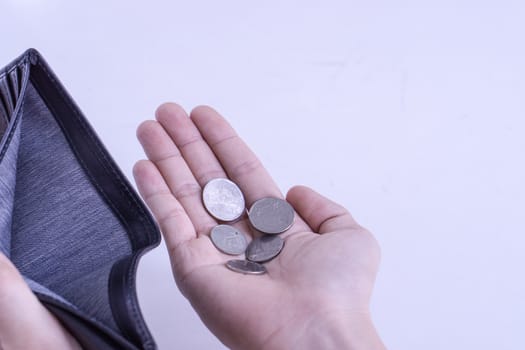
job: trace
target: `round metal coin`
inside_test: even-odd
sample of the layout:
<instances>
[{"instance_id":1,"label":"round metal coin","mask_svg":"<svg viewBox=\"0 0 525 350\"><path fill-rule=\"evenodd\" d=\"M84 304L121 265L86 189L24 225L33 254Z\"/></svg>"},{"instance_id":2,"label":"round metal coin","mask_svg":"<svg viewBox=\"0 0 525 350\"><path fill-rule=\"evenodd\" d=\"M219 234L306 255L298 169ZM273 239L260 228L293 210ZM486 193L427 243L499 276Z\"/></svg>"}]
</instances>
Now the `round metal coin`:
<instances>
[{"instance_id":1,"label":"round metal coin","mask_svg":"<svg viewBox=\"0 0 525 350\"><path fill-rule=\"evenodd\" d=\"M274 235L266 235L253 240L248 246L246 250L246 259L255 262L260 262L258 263L266 262L276 257L280 253L283 248L284 244L284 240L280 236Z\"/></svg>"},{"instance_id":2,"label":"round metal coin","mask_svg":"<svg viewBox=\"0 0 525 350\"><path fill-rule=\"evenodd\" d=\"M213 227L211 231L210 237L213 243L218 250L224 253L231 255L239 255L244 253L246 249L247 242L243 234L238 230L234 227L229 225L218 225Z\"/></svg>"},{"instance_id":3,"label":"round metal coin","mask_svg":"<svg viewBox=\"0 0 525 350\"><path fill-rule=\"evenodd\" d=\"M294 220L294 209L289 203L282 199L271 197L266 197L256 201L251 207L248 213L249 220L254 228L261 232L269 234L278 234L283 232L290 228Z\"/></svg>"},{"instance_id":4,"label":"round metal coin","mask_svg":"<svg viewBox=\"0 0 525 350\"><path fill-rule=\"evenodd\" d=\"M258 263L245 260L229 260L226 264L227 268L233 271L245 274L263 274L267 272L266 268L262 265Z\"/></svg>"},{"instance_id":5,"label":"round metal coin","mask_svg":"<svg viewBox=\"0 0 525 350\"><path fill-rule=\"evenodd\" d=\"M203 202L206 209L212 216L218 220L227 222L236 220L242 215L245 209L245 201L242 193L238 186L230 180L223 178L217 178L209 181L205 186L202 193Z\"/></svg>"}]
</instances>

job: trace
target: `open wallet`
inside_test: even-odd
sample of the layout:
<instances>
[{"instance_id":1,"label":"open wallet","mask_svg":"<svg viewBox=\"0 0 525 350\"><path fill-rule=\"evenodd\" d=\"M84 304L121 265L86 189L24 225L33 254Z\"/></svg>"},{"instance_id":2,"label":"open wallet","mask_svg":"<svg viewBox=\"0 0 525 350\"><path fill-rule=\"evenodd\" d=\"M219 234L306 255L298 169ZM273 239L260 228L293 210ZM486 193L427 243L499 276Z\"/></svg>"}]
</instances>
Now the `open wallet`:
<instances>
[{"instance_id":1,"label":"open wallet","mask_svg":"<svg viewBox=\"0 0 525 350\"><path fill-rule=\"evenodd\" d=\"M146 325L140 310L135 287L137 266L141 255L158 244L161 240L158 227L141 200L100 141L94 131L37 50L31 49L0 71L0 251L12 261L40 301L67 329L78 341L84 349L156 349L155 343Z\"/></svg>"}]
</instances>

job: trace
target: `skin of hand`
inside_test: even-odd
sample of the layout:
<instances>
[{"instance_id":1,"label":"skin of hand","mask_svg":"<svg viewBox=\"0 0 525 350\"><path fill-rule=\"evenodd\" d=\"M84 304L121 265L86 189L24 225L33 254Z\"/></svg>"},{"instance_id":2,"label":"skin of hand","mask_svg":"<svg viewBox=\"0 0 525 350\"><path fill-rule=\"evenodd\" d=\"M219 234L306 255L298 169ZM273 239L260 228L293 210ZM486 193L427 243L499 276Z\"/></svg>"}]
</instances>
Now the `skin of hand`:
<instances>
[{"instance_id":1,"label":"skin of hand","mask_svg":"<svg viewBox=\"0 0 525 350\"><path fill-rule=\"evenodd\" d=\"M158 222L168 249L175 281L183 294L190 302L206 326L228 347L234 349L385 349L372 323L369 311L369 304L380 258L380 252L377 242L369 232L358 224L346 209L304 186L292 187L285 198L261 163L222 116L210 107L202 106L194 109L189 117L179 105L169 103L158 107L156 119L143 122L137 130L137 135L149 160L137 161L133 170L138 189ZM295 208L296 216L292 228L281 235L285 240L285 245L279 256L265 264L269 273L262 275L243 275L225 268L225 261L234 258L217 251L209 237L210 229L218 224L204 209L201 197L202 188L210 180L218 177L227 177L236 183L243 192L248 208L255 200L268 196L284 198ZM246 234L248 241L256 237L244 216L235 226Z\"/></svg>"},{"instance_id":2,"label":"skin of hand","mask_svg":"<svg viewBox=\"0 0 525 350\"><path fill-rule=\"evenodd\" d=\"M75 339L68 333L54 316L42 305L31 291L14 265L0 252L0 349L5 350L40 349L45 350L49 349L66 350L80 350L81 348Z\"/></svg>"}]
</instances>

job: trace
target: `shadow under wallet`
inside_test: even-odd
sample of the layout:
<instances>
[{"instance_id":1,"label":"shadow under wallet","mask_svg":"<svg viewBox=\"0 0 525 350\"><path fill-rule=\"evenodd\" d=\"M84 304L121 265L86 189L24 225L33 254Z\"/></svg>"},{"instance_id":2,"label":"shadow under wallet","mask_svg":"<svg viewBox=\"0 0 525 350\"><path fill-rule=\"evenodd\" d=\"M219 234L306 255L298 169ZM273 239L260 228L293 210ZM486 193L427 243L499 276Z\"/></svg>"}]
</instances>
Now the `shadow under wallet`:
<instances>
[{"instance_id":1,"label":"shadow under wallet","mask_svg":"<svg viewBox=\"0 0 525 350\"><path fill-rule=\"evenodd\" d=\"M32 48L0 71L0 251L12 261L44 306L57 317L85 349L157 349L140 311L135 287L136 271L140 256L161 242L158 227L142 202L71 98L38 52Z\"/></svg>"}]
</instances>

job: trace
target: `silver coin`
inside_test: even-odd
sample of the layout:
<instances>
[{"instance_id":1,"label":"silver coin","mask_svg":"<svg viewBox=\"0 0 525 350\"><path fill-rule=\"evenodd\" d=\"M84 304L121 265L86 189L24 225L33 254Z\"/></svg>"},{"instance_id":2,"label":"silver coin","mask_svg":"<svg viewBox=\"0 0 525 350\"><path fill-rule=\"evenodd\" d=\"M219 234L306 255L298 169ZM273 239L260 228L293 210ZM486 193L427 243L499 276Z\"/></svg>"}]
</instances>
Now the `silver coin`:
<instances>
[{"instance_id":1,"label":"silver coin","mask_svg":"<svg viewBox=\"0 0 525 350\"><path fill-rule=\"evenodd\" d=\"M223 178L216 178L208 182L203 189L202 196L205 208L212 216L218 220L227 222L236 220L242 215L245 209L245 201L242 193L238 186L230 180Z\"/></svg>"},{"instance_id":2,"label":"silver coin","mask_svg":"<svg viewBox=\"0 0 525 350\"><path fill-rule=\"evenodd\" d=\"M246 259L255 262L260 262L258 263L266 262L276 257L280 253L283 248L284 244L284 240L280 236L274 235L266 235L253 240L248 246L246 250Z\"/></svg>"},{"instance_id":3,"label":"silver coin","mask_svg":"<svg viewBox=\"0 0 525 350\"><path fill-rule=\"evenodd\" d=\"M213 227L211 231L210 237L213 243L217 249L224 253L231 255L239 255L244 253L247 246L247 242L243 234L238 230L234 227L229 225L218 225Z\"/></svg>"},{"instance_id":4,"label":"silver coin","mask_svg":"<svg viewBox=\"0 0 525 350\"><path fill-rule=\"evenodd\" d=\"M227 268L233 271L245 274L263 274L267 272L266 268L262 265L258 263L245 260L229 260L226 264Z\"/></svg>"},{"instance_id":5,"label":"silver coin","mask_svg":"<svg viewBox=\"0 0 525 350\"><path fill-rule=\"evenodd\" d=\"M289 203L282 199L270 197L266 197L258 200L252 205L248 213L249 220L253 227L259 231L268 234L278 234L283 232L290 228L294 220L294 209Z\"/></svg>"}]
</instances>

